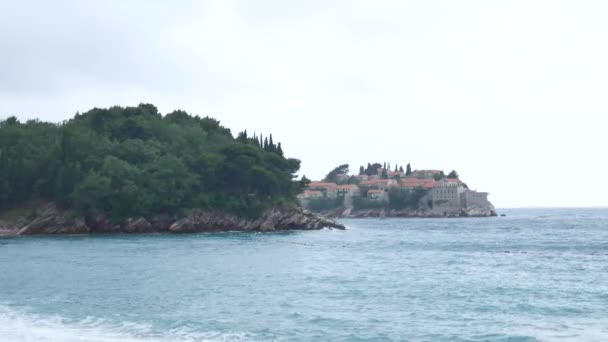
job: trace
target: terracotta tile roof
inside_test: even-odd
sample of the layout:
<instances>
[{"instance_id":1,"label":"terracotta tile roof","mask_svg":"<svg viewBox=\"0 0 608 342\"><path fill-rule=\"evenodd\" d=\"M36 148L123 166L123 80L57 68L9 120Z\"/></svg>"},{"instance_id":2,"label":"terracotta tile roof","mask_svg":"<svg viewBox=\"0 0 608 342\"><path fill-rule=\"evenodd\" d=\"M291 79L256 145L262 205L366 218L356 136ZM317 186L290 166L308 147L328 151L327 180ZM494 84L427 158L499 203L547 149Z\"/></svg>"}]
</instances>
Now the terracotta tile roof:
<instances>
[{"instance_id":1,"label":"terracotta tile roof","mask_svg":"<svg viewBox=\"0 0 608 342\"><path fill-rule=\"evenodd\" d=\"M386 183L387 184L391 181L388 179L371 179L369 180L363 181L359 184L364 185L370 185Z\"/></svg>"},{"instance_id":2,"label":"terracotta tile roof","mask_svg":"<svg viewBox=\"0 0 608 342\"><path fill-rule=\"evenodd\" d=\"M432 188L438 185L438 182L433 179L422 179L412 178L408 178L406 179L402 179L402 185L405 187L409 187L411 188L420 186L429 189L427 188Z\"/></svg>"},{"instance_id":3,"label":"terracotta tile roof","mask_svg":"<svg viewBox=\"0 0 608 342\"><path fill-rule=\"evenodd\" d=\"M320 197L324 194L320 191L316 190L304 190L304 192L298 196L311 197Z\"/></svg>"},{"instance_id":4,"label":"terracotta tile roof","mask_svg":"<svg viewBox=\"0 0 608 342\"><path fill-rule=\"evenodd\" d=\"M376 194L385 193L385 191L384 190L376 189L370 189L372 190L368 190L368 194Z\"/></svg>"},{"instance_id":5,"label":"terracotta tile roof","mask_svg":"<svg viewBox=\"0 0 608 342\"><path fill-rule=\"evenodd\" d=\"M438 174L442 172L442 170L415 170L411 173L423 173L421 172L427 173Z\"/></svg>"},{"instance_id":6,"label":"terracotta tile roof","mask_svg":"<svg viewBox=\"0 0 608 342\"><path fill-rule=\"evenodd\" d=\"M356 187L356 185L354 184L348 184L344 185L340 185L335 188L338 190L350 190Z\"/></svg>"},{"instance_id":7,"label":"terracotta tile roof","mask_svg":"<svg viewBox=\"0 0 608 342\"><path fill-rule=\"evenodd\" d=\"M322 182L318 181L313 181L309 183L308 187L311 188L315 188L319 187L324 188L336 188L337 186L337 184L333 183Z\"/></svg>"}]
</instances>

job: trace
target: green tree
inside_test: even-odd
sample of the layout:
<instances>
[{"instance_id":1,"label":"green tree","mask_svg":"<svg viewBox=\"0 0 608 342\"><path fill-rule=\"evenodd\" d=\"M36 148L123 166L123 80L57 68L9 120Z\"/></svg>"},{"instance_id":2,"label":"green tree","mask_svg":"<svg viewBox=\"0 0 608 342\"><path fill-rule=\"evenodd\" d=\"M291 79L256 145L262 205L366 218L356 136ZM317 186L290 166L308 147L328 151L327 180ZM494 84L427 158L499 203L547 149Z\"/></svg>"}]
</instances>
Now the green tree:
<instances>
[{"instance_id":1,"label":"green tree","mask_svg":"<svg viewBox=\"0 0 608 342\"><path fill-rule=\"evenodd\" d=\"M388 193L389 195L389 207L396 210L413 209L418 209L420 201L428 191L421 187L417 187L413 189L405 188L391 188Z\"/></svg>"},{"instance_id":2,"label":"green tree","mask_svg":"<svg viewBox=\"0 0 608 342\"><path fill-rule=\"evenodd\" d=\"M250 137L245 130L235 137L214 118L194 116L178 109L162 117L154 105L142 104L134 107L95 108L82 114L78 113L71 119L61 124L45 123L34 119L22 124L14 116L0 122L0 209L38 200L53 201L61 206L73 208L86 215L106 214L117 220L139 216L149 217L162 213L177 215L192 208L229 211L242 216L255 216L271 206L296 204L296 196L307 185L308 179L296 180L295 175L301 166L299 160L283 156L282 146L256 135Z\"/></svg>"},{"instance_id":3,"label":"green tree","mask_svg":"<svg viewBox=\"0 0 608 342\"><path fill-rule=\"evenodd\" d=\"M281 143L279 142L277 146L277 153L281 156L285 155L284 154L284 153L282 149Z\"/></svg>"},{"instance_id":4,"label":"green tree","mask_svg":"<svg viewBox=\"0 0 608 342\"><path fill-rule=\"evenodd\" d=\"M454 170L452 170L447 176L447 178L452 179L459 179L459 177L458 173Z\"/></svg>"},{"instance_id":5,"label":"green tree","mask_svg":"<svg viewBox=\"0 0 608 342\"><path fill-rule=\"evenodd\" d=\"M410 176L412 173L411 167L409 162L406 166L406 170L405 174L406 176Z\"/></svg>"},{"instance_id":6,"label":"green tree","mask_svg":"<svg viewBox=\"0 0 608 342\"><path fill-rule=\"evenodd\" d=\"M340 175L347 175L349 172L349 164L343 164L336 167L327 174L323 181L328 182L337 182L337 176Z\"/></svg>"},{"instance_id":7,"label":"green tree","mask_svg":"<svg viewBox=\"0 0 608 342\"><path fill-rule=\"evenodd\" d=\"M438 181L446 177L445 176L445 175L443 171L441 171L438 173L433 175L433 179L436 181Z\"/></svg>"}]
</instances>

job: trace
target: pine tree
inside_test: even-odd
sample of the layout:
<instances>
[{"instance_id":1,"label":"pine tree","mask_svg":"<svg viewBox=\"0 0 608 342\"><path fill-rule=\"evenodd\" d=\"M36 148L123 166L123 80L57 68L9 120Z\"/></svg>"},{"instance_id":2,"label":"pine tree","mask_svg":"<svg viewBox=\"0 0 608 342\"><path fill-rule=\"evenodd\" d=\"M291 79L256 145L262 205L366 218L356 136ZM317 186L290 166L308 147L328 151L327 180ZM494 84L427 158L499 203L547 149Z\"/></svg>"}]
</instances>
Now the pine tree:
<instances>
[{"instance_id":1,"label":"pine tree","mask_svg":"<svg viewBox=\"0 0 608 342\"><path fill-rule=\"evenodd\" d=\"M363 175L365 174L365 170L363 166L360 166L359 173L359 175Z\"/></svg>"},{"instance_id":2,"label":"pine tree","mask_svg":"<svg viewBox=\"0 0 608 342\"><path fill-rule=\"evenodd\" d=\"M402 166L400 166L399 169L400 172L403 173L404 173L404 170Z\"/></svg>"},{"instance_id":3,"label":"pine tree","mask_svg":"<svg viewBox=\"0 0 608 342\"><path fill-rule=\"evenodd\" d=\"M395 164L394 172L398 172L398 166L399 165Z\"/></svg>"},{"instance_id":4,"label":"pine tree","mask_svg":"<svg viewBox=\"0 0 608 342\"><path fill-rule=\"evenodd\" d=\"M276 149L276 147L273 142L272 134L270 134L269 139L269 145L268 150L271 151L275 151Z\"/></svg>"},{"instance_id":5,"label":"pine tree","mask_svg":"<svg viewBox=\"0 0 608 342\"><path fill-rule=\"evenodd\" d=\"M411 175L412 172L411 167L409 162L406 167L406 170L405 175L407 176Z\"/></svg>"},{"instance_id":6,"label":"pine tree","mask_svg":"<svg viewBox=\"0 0 608 342\"><path fill-rule=\"evenodd\" d=\"M269 149L269 143L268 138L267 136L264 140L263 147L265 151L268 151Z\"/></svg>"}]
</instances>

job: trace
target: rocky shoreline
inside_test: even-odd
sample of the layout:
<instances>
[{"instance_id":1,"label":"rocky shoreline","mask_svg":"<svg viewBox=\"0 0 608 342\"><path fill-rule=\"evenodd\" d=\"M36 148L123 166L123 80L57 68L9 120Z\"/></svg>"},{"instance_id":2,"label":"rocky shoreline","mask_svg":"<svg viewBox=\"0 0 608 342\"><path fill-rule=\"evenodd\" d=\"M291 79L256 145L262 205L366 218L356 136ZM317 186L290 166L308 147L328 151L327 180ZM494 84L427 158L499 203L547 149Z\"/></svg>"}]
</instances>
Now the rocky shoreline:
<instances>
[{"instance_id":1,"label":"rocky shoreline","mask_svg":"<svg viewBox=\"0 0 608 342\"><path fill-rule=\"evenodd\" d=\"M496 210L492 207L490 208L473 208L466 210L461 210L458 212L453 212L439 213L426 210L393 210L379 209L359 210L357 211L346 209L330 212L322 212L320 214L326 217L337 218L458 218L467 217L476 218L497 216Z\"/></svg>"},{"instance_id":2,"label":"rocky shoreline","mask_svg":"<svg viewBox=\"0 0 608 342\"><path fill-rule=\"evenodd\" d=\"M207 212L199 210L193 210L187 217L179 218L170 217L165 215L159 215L149 220L144 218L130 218L120 223L113 223L107 216L101 215L94 218L84 218L77 215L72 211L60 209L53 203L47 203L35 209L33 217L19 217L12 222L0 221L0 236L11 236L53 234L101 234L120 233L124 234L145 233L187 233L233 231L258 231L262 232L282 230L315 230L325 228L346 229L343 225L335 221L301 208L277 208L269 210L256 219L248 219L229 214L218 212Z\"/></svg>"}]
</instances>

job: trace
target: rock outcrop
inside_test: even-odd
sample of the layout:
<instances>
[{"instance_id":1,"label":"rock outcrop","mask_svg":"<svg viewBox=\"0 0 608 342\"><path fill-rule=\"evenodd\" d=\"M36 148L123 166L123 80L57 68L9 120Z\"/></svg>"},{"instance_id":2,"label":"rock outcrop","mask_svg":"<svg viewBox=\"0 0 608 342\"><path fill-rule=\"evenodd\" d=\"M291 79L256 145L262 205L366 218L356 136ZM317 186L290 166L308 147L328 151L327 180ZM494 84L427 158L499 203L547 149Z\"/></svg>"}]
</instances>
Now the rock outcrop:
<instances>
[{"instance_id":1,"label":"rock outcrop","mask_svg":"<svg viewBox=\"0 0 608 342\"><path fill-rule=\"evenodd\" d=\"M420 209L412 210L395 210L373 209L345 212L341 214L336 215L336 217L355 218L390 218L394 217L399 218L433 218L456 217L486 217L497 216L496 212L493 206L492 207L488 206L483 208L478 207L465 209L455 212L443 212Z\"/></svg>"},{"instance_id":2,"label":"rock outcrop","mask_svg":"<svg viewBox=\"0 0 608 342\"><path fill-rule=\"evenodd\" d=\"M221 213L212 213L199 211L195 211L189 216L174 223L169 227L169 231L173 233L204 232L209 231L225 231L229 230L250 231L267 231L297 229L304 230L308 230L326 228L344 229L344 226L334 221L315 214L307 210L296 208L280 210L276 209L268 211L260 218L252 219L245 219L232 215L228 215Z\"/></svg>"},{"instance_id":3,"label":"rock outcrop","mask_svg":"<svg viewBox=\"0 0 608 342\"><path fill-rule=\"evenodd\" d=\"M0 236L47 234L136 233L185 233L231 231L268 231L296 229L301 230L309 230L327 228L345 229L344 226L334 221L300 208L273 209L266 212L258 218L248 219L220 212L207 212L196 210L186 217L180 219L164 215L160 215L148 220L144 218L131 218L119 223L115 223L105 215L85 219L76 215L73 211L60 209L53 203L47 203L36 210L35 214L30 219L23 217L10 224L0 220Z\"/></svg>"},{"instance_id":4,"label":"rock outcrop","mask_svg":"<svg viewBox=\"0 0 608 342\"><path fill-rule=\"evenodd\" d=\"M64 211L58 210L54 203L49 203L40 207L36 212L35 218L30 222L21 227L18 227L16 235L52 234L85 234L90 232L89 228L85 223L84 219L77 217L70 211Z\"/></svg>"}]
</instances>

